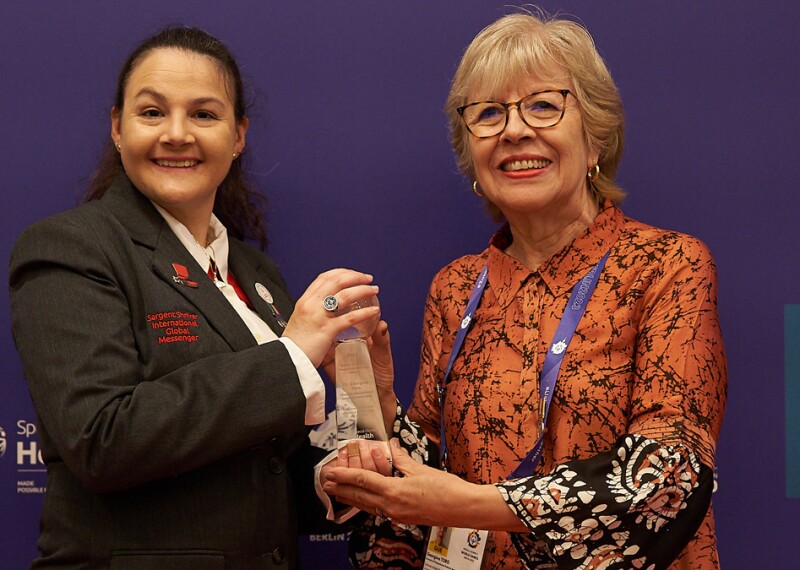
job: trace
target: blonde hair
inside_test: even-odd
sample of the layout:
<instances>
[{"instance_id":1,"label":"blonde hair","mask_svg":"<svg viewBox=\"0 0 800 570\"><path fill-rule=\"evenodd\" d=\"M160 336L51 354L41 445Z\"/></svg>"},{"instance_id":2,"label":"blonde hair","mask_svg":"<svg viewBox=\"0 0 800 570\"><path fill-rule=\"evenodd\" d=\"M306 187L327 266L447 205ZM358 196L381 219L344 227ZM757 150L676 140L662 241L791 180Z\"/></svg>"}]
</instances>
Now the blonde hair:
<instances>
[{"instance_id":1,"label":"blonde hair","mask_svg":"<svg viewBox=\"0 0 800 570\"><path fill-rule=\"evenodd\" d=\"M476 177L469 149L468 132L456 108L471 102L468 97L478 91L490 97L506 86L532 75L546 79L552 78L554 66L566 70L582 112L584 132L589 146L599 152L598 165L601 173L590 183L600 204L605 198L618 202L625 196L614 180L622 153L624 129L622 105L618 90L588 31L581 25L572 21L535 15L527 12L506 15L482 30L466 49L454 77L445 107L449 121L452 144L461 170L472 180ZM493 205L486 205L495 218L500 213Z\"/></svg>"}]
</instances>

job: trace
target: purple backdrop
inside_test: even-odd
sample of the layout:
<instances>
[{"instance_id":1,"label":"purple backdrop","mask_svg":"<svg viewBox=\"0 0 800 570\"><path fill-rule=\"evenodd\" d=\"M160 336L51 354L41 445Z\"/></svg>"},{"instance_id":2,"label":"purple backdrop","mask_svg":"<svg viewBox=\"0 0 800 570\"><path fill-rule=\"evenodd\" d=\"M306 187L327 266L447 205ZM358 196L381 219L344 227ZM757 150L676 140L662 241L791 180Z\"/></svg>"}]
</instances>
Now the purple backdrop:
<instances>
[{"instance_id":1,"label":"purple backdrop","mask_svg":"<svg viewBox=\"0 0 800 570\"><path fill-rule=\"evenodd\" d=\"M336 265L372 271L382 288L381 304L392 331L401 400L408 403L415 378L423 304L430 279L438 268L459 255L483 249L494 228L453 163L442 107L457 60L468 42L481 28L509 10L507 0L377 2L364 0L224 3L210 0L114 2L86 0L79 3L34 1L5 3L0 10L0 167L5 207L0 212L0 254L4 282L11 243L34 220L75 205L109 132L108 115L117 68L135 43L167 22L201 26L225 40L239 58L251 89L252 111L248 145L253 175L270 200L270 251L297 295L317 273ZM620 181L629 192L625 213L654 224L695 234L709 244L719 264L721 314L730 367L729 403L718 452L720 488L715 498L721 557L726 568L788 568L797 565L791 544L800 514L799 500L787 497L787 478L798 477L800 465L786 465L787 433L797 433L799 410L785 405L784 390L795 389L800 377L784 378L784 307L800 302L796 256L800 243L794 222L800 199L794 187L800 50L795 27L800 15L796 1L771 1L759 7L745 0L653 2L541 1L543 8L576 16L590 29L621 90L628 128ZM0 568L25 568L34 554L44 477L36 460L34 416L10 333L7 291L0 293L0 358L4 362L0 399ZM304 546L309 567L346 568L342 542L331 536L313 536Z\"/></svg>"}]
</instances>

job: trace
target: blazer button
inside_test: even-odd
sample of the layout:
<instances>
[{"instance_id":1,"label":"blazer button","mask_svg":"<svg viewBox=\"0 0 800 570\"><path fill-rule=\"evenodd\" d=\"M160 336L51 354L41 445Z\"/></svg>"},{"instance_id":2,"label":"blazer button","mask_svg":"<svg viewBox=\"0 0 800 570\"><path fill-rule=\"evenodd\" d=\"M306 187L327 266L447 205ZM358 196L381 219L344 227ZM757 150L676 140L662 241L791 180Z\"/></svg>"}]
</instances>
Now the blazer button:
<instances>
[{"instance_id":1,"label":"blazer button","mask_svg":"<svg viewBox=\"0 0 800 570\"><path fill-rule=\"evenodd\" d=\"M277 546L272 553L272 557L273 561L277 564L284 564L286 557L285 549L281 546Z\"/></svg>"},{"instance_id":2,"label":"blazer button","mask_svg":"<svg viewBox=\"0 0 800 570\"><path fill-rule=\"evenodd\" d=\"M283 472L284 466L284 461L279 457L274 456L269 458L268 464L268 468L271 473L275 474L279 474Z\"/></svg>"}]
</instances>

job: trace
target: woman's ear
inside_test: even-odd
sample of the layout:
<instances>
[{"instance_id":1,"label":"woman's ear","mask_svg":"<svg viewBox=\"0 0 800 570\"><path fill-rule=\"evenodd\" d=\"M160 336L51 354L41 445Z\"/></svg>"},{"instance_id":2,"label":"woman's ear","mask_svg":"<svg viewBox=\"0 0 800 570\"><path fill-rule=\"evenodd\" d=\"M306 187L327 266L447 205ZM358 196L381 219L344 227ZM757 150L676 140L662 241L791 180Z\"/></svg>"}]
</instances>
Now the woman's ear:
<instances>
[{"instance_id":1,"label":"woman's ear","mask_svg":"<svg viewBox=\"0 0 800 570\"><path fill-rule=\"evenodd\" d=\"M121 136L120 125L120 111L117 107L112 107L110 115L111 121L111 134L112 142L117 146L119 145Z\"/></svg>"},{"instance_id":2,"label":"woman's ear","mask_svg":"<svg viewBox=\"0 0 800 570\"><path fill-rule=\"evenodd\" d=\"M247 117L243 117L236 127L237 133L236 153L239 154L242 152L245 146L246 138L246 134L249 124L249 120Z\"/></svg>"}]
</instances>

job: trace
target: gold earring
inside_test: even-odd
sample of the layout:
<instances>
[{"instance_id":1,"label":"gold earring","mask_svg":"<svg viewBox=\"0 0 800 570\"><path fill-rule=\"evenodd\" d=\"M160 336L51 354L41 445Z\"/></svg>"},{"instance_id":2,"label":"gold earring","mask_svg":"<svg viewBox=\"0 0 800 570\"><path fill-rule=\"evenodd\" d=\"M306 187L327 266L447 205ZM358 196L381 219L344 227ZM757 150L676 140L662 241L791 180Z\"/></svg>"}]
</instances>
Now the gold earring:
<instances>
[{"instance_id":1,"label":"gold earring","mask_svg":"<svg viewBox=\"0 0 800 570\"><path fill-rule=\"evenodd\" d=\"M587 173L587 177L589 181L593 182L598 178L600 173L600 169L599 164L595 164L592 168L589 169Z\"/></svg>"},{"instance_id":2,"label":"gold earring","mask_svg":"<svg viewBox=\"0 0 800 570\"><path fill-rule=\"evenodd\" d=\"M483 198L484 196L484 194L479 191L477 187L478 184L476 179L473 183L472 187L473 191L478 197Z\"/></svg>"},{"instance_id":3,"label":"gold earring","mask_svg":"<svg viewBox=\"0 0 800 570\"><path fill-rule=\"evenodd\" d=\"M234 152L232 156L234 161L237 158L238 154L237 152Z\"/></svg>"},{"instance_id":4,"label":"gold earring","mask_svg":"<svg viewBox=\"0 0 800 570\"><path fill-rule=\"evenodd\" d=\"M115 147L118 152L121 152L121 144L119 142L115 142Z\"/></svg>"}]
</instances>

